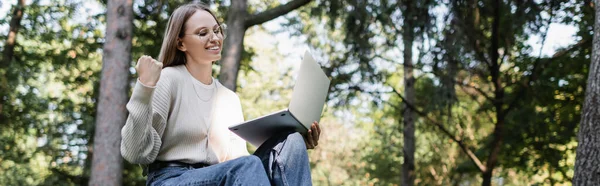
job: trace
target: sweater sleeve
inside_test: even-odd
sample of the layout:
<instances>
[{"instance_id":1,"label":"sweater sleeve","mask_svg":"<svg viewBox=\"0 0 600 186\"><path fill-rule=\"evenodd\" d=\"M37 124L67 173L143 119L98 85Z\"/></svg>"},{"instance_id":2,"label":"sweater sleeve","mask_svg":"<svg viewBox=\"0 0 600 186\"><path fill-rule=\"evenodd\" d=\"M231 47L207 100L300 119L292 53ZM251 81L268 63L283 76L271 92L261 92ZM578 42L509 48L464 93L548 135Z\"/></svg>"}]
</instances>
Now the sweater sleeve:
<instances>
[{"instance_id":1,"label":"sweater sleeve","mask_svg":"<svg viewBox=\"0 0 600 186\"><path fill-rule=\"evenodd\" d=\"M121 130L122 141L121 142L121 155L129 162L137 164L150 164L155 160L159 152L162 143L161 138L165 128L172 99L172 93L171 84L168 78L162 73L159 81L155 87L149 87L144 85L138 80L135 86L130 100L126 106L129 113L125 126Z\"/></svg>"},{"instance_id":2,"label":"sweater sleeve","mask_svg":"<svg viewBox=\"0 0 600 186\"><path fill-rule=\"evenodd\" d=\"M246 141L233 132L229 131L230 142L232 146L229 150L229 157L230 159L234 159L242 156L249 155L249 153L246 145ZM234 116L234 120L236 120L231 124L238 124L244 122L244 118L242 110L241 103L238 96L236 94L235 99L233 106L234 105L236 105L236 111Z\"/></svg>"}]
</instances>

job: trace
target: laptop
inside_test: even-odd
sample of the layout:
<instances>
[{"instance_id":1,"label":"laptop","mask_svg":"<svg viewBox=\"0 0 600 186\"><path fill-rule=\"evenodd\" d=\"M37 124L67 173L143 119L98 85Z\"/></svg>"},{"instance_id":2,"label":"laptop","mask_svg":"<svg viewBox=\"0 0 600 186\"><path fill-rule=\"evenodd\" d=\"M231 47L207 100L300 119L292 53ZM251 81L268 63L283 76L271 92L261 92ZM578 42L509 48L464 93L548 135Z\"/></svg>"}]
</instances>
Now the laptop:
<instances>
[{"instance_id":1,"label":"laptop","mask_svg":"<svg viewBox=\"0 0 600 186\"><path fill-rule=\"evenodd\" d=\"M253 145L258 147L273 135L288 130L294 130L304 135L307 133L314 121L319 121L322 113L329 87L330 81L321 68L316 62L310 53L306 51L293 89L292 97L290 102L288 108L228 127L231 131Z\"/></svg>"}]
</instances>

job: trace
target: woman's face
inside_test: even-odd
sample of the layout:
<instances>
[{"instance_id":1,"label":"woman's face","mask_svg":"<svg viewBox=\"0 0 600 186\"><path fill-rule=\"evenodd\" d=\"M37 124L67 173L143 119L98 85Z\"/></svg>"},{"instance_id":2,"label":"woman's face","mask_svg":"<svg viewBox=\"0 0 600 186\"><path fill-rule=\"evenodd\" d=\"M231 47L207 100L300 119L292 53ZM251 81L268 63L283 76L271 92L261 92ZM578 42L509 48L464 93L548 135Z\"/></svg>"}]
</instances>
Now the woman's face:
<instances>
[{"instance_id":1,"label":"woman's face","mask_svg":"<svg viewBox=\"0 0 600 186\"><path fill-rule=\"evenodd\" d=\"M212 62L221 59L221 54L222 44L224 36L217 22L209 12L202 10L197 10L185 23L184 35L180 39L181 45L178 46L178 49L186 53L186 56L197 62L211 64Z\"/></svg>"}]
</instances>

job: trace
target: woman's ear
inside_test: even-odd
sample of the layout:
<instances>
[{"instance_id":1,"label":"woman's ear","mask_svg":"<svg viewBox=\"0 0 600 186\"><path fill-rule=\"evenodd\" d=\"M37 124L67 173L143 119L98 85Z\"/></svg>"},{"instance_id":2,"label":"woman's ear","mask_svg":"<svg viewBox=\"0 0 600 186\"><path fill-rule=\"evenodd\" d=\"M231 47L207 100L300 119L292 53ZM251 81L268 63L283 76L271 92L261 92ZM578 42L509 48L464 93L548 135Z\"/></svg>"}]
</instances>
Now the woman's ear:
<instances>
[{"instance_id":1,"label":"woman's ear","mask_svg":"<svg viewBox=\"0 0 600 186\"><path fill-rule=\"evenodd\" d=\"M177 41L177 49L179 49L181 51L185 52L187 50L185 46L180 38L178 38Z\"/></svg>"}]
</instances>

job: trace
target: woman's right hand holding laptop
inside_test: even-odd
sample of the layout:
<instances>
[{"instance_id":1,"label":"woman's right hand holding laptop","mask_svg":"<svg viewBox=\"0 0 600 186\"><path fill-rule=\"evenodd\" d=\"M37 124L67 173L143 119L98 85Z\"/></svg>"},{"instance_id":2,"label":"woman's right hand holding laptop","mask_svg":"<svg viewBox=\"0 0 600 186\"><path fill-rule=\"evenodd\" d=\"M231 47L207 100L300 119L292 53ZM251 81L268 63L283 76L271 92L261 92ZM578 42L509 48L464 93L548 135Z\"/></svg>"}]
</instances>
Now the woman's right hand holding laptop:
<instances>
[{"instance_id":1,"label":"woman's right hand holding laptop","mask_svg":"<svg viewBox=\"0 0 600 186\"><path fill-rule=\"evenodd\" d=\"M307 134L304 138L307 149L313 149L318 145L319 137L321 133L321 130L317 121L314 121L311 126L311 129L309 129Z\"/></svg>"}]
</instances>

